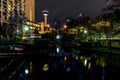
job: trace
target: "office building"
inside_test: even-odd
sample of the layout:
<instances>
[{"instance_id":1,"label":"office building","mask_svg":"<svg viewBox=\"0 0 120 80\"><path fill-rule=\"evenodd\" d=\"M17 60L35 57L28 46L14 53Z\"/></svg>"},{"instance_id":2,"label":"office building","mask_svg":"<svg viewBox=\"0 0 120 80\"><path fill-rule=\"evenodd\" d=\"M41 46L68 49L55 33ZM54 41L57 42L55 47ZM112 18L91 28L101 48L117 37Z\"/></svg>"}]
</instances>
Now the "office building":
<instances>
[{"instance_id":1,"label":"office building","mask_svg":"<svg viewBox=\"0 0 120 80\"><path fill-rule=\"evenodd\" d=\"M25 15L28 21L36 22L35 21L35 0L25 0Z\"/></svg>"},{"instance_id":2,"label":"office building","mask_svg":"<svg viewBox=\"0 0 120 80\"><path fill-rule=\"evenodd\" d=\"M0 25L1 23L0 28L0 36L7 37L5 38L13 36L19 33L18 32L20 33L21 30L22 20L24 17L24 0L1 0L0 5Z\"/></svg>"}]
</instances>

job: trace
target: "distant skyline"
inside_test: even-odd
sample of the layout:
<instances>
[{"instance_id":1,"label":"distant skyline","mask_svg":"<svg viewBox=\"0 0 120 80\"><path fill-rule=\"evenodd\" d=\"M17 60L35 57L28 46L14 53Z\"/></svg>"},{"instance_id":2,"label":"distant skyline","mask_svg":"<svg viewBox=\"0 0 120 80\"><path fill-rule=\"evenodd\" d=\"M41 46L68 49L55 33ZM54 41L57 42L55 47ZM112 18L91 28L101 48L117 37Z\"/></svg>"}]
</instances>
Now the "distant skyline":
<instances>
[{"instance_id":1,"label":"distant skyline","mask_svg":"<svg viewBox=\"0 0 120 80\"><path fill-rule=\"evenodd\" d=\"M106 2L108 1L104 0L35 0L35 5L36 3L35 9L36 7L35 17L36 15L35 20L36 22L43 21L43 17L42 10L44 10L45 9L49 11L48 20L48 22L52 22L55 18L56 19L60 21L60 23L64 23L66 17L71 16L69 17L77 18L80 13L82 13L86 15L91 17L95 17L97 15L101 13L101 9L105 7L106 6Z\"/></svg>"}]
</instances>

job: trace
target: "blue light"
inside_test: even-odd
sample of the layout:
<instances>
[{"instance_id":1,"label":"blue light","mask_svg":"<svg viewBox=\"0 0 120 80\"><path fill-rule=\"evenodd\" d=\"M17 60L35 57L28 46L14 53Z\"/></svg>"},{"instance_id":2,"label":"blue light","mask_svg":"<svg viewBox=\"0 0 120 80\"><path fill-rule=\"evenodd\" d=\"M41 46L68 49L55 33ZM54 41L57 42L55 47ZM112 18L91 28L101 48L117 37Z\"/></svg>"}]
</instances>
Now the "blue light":
<instances>
[{"instance_id":1,"label":"blue light","mask_svg":"<svg viewBox=\"0 0 120 80\"><path fill-rule=\"evenodd\" d=\"M70 67L68 67L67 70L67 72L70 72Z\"/></svg>"},{"instance_id":2,"label":"blue light","mask_svg":"<svg viewBox=\"0 0 120 80\"><path fill-rule=\"evenodd\" d=\"M91 66L90 69L91 72L93 70Z\"/></svg>"},{"instance_id":3,"label":"blue light","mask_svg":"<svg viewBox=\"0 0 120 80\"><path fill-rule=\"evenodd\" d=\"M24 78L24 76L21 72L19 76L20 78Z\"/></svg>"},{"instance_id":4,"label":"blue light","mask_svg":"<svg viewBox=\"0 0 120 80\"><path fill-rule=\"evenodd\" d=\"M75 63L73 59L72 64L73 69L75 67Z\"/></svg>"}]
</instances>

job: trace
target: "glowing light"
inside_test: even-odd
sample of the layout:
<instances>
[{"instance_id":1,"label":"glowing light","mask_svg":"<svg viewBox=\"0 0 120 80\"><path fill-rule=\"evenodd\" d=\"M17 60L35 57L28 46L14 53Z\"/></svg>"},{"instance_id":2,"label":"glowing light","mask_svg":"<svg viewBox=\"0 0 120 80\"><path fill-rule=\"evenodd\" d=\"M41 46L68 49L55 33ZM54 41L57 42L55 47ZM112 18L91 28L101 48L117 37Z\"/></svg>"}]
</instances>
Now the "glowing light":
<instances>
[{"instance_id":1,"label":"glowing light","mask_svg":"<svg viewBox=\"0 0 120 80\"><path fill-rule=\"evenodd\" d=\"M77 60L78 60L78 55L74 58Z\"/></svg>"},{"instance_id":2,"label":"glowing light","mask_svg":"<svg viewBox=\"0 0 120 80\"><path fill-rule=\"evenodd\" d=\"M43 14L44 16L48 16L48 14Z\"/></svg>"},{"instance_id":3,"label":"glowing light","mask_svg":"<svg viewBox=\"0 0 120 80\"><path fill-rule=\"evenodd\" d=\"M70 18L69 20L68 18L66 22L70 22Z\"/></svg>"},{"instance_id":4,"label":"glowing light","mask_svg":"<svg viewBox=\"0 0 120 80\"><path fill-rule=\"evenodd\" d=\"M105 67L107 65L104 63L102 63L102 67Z\"/></svg>"},{"instance_id":5,"label":"glowing light","mask_svg":"<svg viewBox=\"0 0 120 80\"><path fill-rule=\"evenodd\" d=\"M78 17L82 17L83 15L81 12L78 16Z\"/></svg>"},{"instance_id":6,"label":"glowing light","mask_svg":"<svg viewBox=\"0 0 120 80\"><path fill-rule=\"evenodd\" d=\"M47 24L47 27L50 27L50 24Z\"/></svg>"},{"instance_id":7,"label":"glowing light","mask_svg":"<svg viewBox=\"0 0 120 80\"><path fill-rule=\"evenodd\" d=\"M47 67L43 67L43 71L48 71L49 68Z\"/></svg>"},{"instance_id":8,"label":"glowing light","mask_svg":"<svg viewBox=\"0 0 120 80\"><path fill-rule=\"evenodd\" d=\"M48 64L44 64L43 67L42 71L43 70L44 71L48 71L49 69Z\"/></svg>"},{"instance_id":9,"label":"glowing light","mask_svg":"<svg viewBox=\"0 0 120 80\"><path fill-rule=\"evenodd\" d=\"M60 35L58 35L57 34L56 39L60 39Z\"/></svg>"},{"instance_id":10,"label":"glowing light","mask_svg":"<svg viewBox=\"0 0 120 80\"><path fill-rule=\"evenodd\" d=\"M86 68L87 63L87 59L85 59L84 61L84 65Z\"/></svg>"},{"instance_id":11,"label":"glowing light","mask_svg":"<svg viewBox=\"0 0 120 80\"><path fill-rule=\"evenodd\" d=\"M83 60L83 56L80 56L80 59Z\"/></svg>"},{"instance_id":12,"label":"glowing light","mask_svg":"<svg viewBox=\"0 0 120 80\"><path fill-rule=\"evenodd\" d=\"M84 33L87 33L89 31L85 30L84 29Z\"/></svg>"},{"instance_id":13,"label":"glowing light","mask_svg":"<svg viewBox=\"0 0 120 80\"><path fill-rule=\"evenodd\" d=\"M64 27L65 30L67 27L67 25L62 26Z\"/></svg>"},{"instance_id":14,"label":"glowing light","mask_svg":"<svg viewBox=\"0 0 120 80\"><path fill-rule=\"evenodd\" d=\"M60 48L58 46L56 49L57 53L61 52L60 51Z\"/></svg>"},{"instance_id":15,"label":"glowing light","mask_svg":"<svg viewBox=\"0 0 120 80\"><path fill-rule=\"evenodd\" d=\"M25 69L25 73L28 74L29 72L29 70L27 69Z\"/></svg>"},{"instance_id":16,"label":"glowing light","mask_svg":"<svg viewBox=\"0 0 120 80\"><path fill-rule=\"evenodd\" d=\"M67 59L66 55L64 58L64 61L68 60Z\"/></svg>"},{"instance_id":17,"label":"glowing light","mask_svg":"<svg viewBox=\"0 0 120 80\"><path fill-rule=\"evenodd\" d=\"M30 29L28 28L30 27L26 26L23 28L27 31Z\"/></svg>"},{"instance_id":18,"label":"glowing light","mask_svg":"<svg viewBox=\"0 0 120 80\"><path fill-rule=\"evenodd\" d=\"M88 69L89 71L91 67L91 63L89 63L88 65Z\"/></svg>"},{"instance_id":19,"label":"glowing light","mask_svg":"<svg viewBox=\"0 0 120 80\"><path fill-rule=\"evenodd\" d=\"M70 67L68 67L67 70L68 73L70 71Z\"/></svg>"},{"instance_id":20,"label":"glowing light","mask_svg":"<svg viewBox=\"0 0 120 80\"><path fill-rule=\"evenodd\" d=\"M48 64L44 64L44 67L48 67Z\"/></svg>"}]
</instances>

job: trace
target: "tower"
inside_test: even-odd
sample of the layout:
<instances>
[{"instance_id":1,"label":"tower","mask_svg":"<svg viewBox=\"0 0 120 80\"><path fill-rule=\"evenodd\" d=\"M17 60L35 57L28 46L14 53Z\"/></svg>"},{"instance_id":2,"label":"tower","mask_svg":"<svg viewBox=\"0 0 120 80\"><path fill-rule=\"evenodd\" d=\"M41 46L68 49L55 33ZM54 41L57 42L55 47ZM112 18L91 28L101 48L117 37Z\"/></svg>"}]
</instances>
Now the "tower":
<instances>
[{"instance_id":1,"label":"tower","mask_svg":"<svg viewBox=\"0 0 120 80\"><path fill-rule=\"evenodd\" d=\"M44 20L44 27L47 27L47 23L48 11L46 10L41 11L43 12Z\"/></svg>"}]
</instances>

